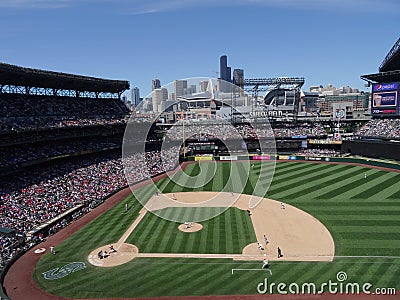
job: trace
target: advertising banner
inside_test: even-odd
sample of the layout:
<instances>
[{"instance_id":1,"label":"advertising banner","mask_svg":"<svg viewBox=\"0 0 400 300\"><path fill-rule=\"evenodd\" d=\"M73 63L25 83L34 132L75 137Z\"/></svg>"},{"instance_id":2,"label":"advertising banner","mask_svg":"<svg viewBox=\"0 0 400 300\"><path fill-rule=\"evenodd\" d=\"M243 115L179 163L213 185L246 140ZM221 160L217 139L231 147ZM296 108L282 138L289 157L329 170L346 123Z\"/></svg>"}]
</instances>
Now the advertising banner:
<instances>
[{"instance_id":1,"label":"advertising banner","mask_svg":"<svg viewBox=\"0 0 400 300\"><path fill-rule=\"evenodd\" d=\"M257 156L253 156L253 160L271 160L271 157L268 155L261 155Z\"/></svg>"},{"instance_id":2,"label":"advertising banner","mask_svg":"<svg viewBox=\"0 0 400 300\"><path fill-rule=\"evenodd\" d=\"M371 114L374 116L394 116L399 115L400 110L398 106L399 106L398 96L400 84L397 82L393 83L388 83L374 84L372 89L373 91L371 107Z\"/></svg>"},{"instance_id":3,"label":"advertising banner","mask_svg":"<svg viewBox=\"0 0 400 300\"><path fill-rule=\"evenodd\" d=\"M394 92L386 92L378 93L374 93L373 98L373 107L391 107L396 106L397 102L397 91L392 91Z\"/></svg>"},{"instance_id":4,"label":"advertising banner","mask_svg":"<svg viewBox=\"0 0 400 300\"><path fill-rule=\"evenodd\" d=\"M398 84L397 82L395 83L378 84L374 84L373 87L373 92L387 91L391 91L398 90Z\"/></svg>"},{"instance_id":5,"label":"advertising banner","mask_svg":"<svg viewBox=\"0 0 400 300\"><path fill-rule=\"evenodd\" d=\"M206 161L210 161L214 158L211 156L195 156L195 161L206 160Z\"/></svg>"},{"instance_id":6,"label":"advertising banner","mask_svg":"<svg viewBox=\"0 0 400 300\"><path fill-rule=\"evenodd\" d=\"M236 156L221 156L219 157L221 161L229 161L238 160L238 157Z\"/></svg>"}]
</instances>

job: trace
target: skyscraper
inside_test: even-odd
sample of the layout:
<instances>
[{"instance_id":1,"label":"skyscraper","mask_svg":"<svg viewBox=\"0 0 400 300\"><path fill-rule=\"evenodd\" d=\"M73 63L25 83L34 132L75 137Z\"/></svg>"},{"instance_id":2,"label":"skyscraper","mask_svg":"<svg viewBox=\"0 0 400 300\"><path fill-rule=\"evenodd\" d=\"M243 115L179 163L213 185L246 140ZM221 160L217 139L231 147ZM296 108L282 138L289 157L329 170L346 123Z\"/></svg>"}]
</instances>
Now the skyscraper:
<instances>
[{"instance_id":1,"label":"skyscraper","mask_svg":"<svg viewBox=\"0 0 400 300\"><path fill-rule=\"evenodd\" d=\"M239 86L242 87L244 80L244 70L242 69L234 69L233 74L233 82L234 84Z\"/></svg>"},{"instance_id":2,"label":"skyscraper","mask_svg":"<svg viewBox=\"0 0 400 300\"><path fill-rule=\"evenodd\" d=\"M231 67L228 66L227 69L226 74L226 78L225 80L229 82L232 82L231 73Z\"/></svg>"},{"instance_id":3,"label":"skyscraper","mask_svg":"<svg viewBox=\"0 0 400 300\"><path fill-rule=\"evenodd\" d=\"M187 81L185 80L175 80L174 83L174 90L175 98L174 100L178 97L183 95L186 94L187 85Z\"/></svg>"},{"instance_id":4,"label":"skyscraper","mask_svg":"<svg viewBox=\"0 0 400 300\"><path fill-rule=\"evenodd\" d=\"M234 69L233 76L233 84L238 85L236 86L240 87L240 95L243 96L243 92L244 74L244 70L242 69Z\"/></svg>"},{"instance_id":5,"label":"skyscraper","mask_svg":"<svg viewBox=\"0 0 400 300\"><path fill-rule=\"evenodd\" d=\"M161 83L159 79L158 78L154 78L152 81L152 91L161 87Z\"/></svg>"},{"instance_id":6,"label":"skyscraper","mask_svg":"<svg viewBox=\"0 0 400 300\"><path fill-rule=\"evenodd\" d=\"M157 113L158 112L162 112L165 105L164 101L168 99L168 90L165 88L158 88L153 91L152 92L152 96L153 112Z\"/></svg>"},{"instance_id":7,"label":"skyscraper","mask_svg":"<svg viewBox=\"0 0 400 300\"><path fill-rule=\"evenodd\" d=\"M223 80L227 80L228 75L227 64L227 57L226 55L222 55L220 58L220 78Z\"/></svg>"},{"instance_id":8,"label":"skyscraper","mask_svg":"<svg viewBox=\"0 0 400 300\"><path fill-rule=\"evenodd\" d=\"M138 87L134 87L131 91L131 99L132 103L134 106L138 106L140 102L140 92Z\"/></svg>"},{"instance_id":9,"label":"skyscraper","mask_svg":"<svg viewBox=\"0 0 400 300\"><path fill-rule=\"evenodd\" d=\"M219 90L222 92L228 92L229 90L229 84L226 82L232 82L231 77L231 68L227 66L227 57L228 56L224 55L220 57L220 76L221 82L219 82Z\"/></svg>"}]
</instances>

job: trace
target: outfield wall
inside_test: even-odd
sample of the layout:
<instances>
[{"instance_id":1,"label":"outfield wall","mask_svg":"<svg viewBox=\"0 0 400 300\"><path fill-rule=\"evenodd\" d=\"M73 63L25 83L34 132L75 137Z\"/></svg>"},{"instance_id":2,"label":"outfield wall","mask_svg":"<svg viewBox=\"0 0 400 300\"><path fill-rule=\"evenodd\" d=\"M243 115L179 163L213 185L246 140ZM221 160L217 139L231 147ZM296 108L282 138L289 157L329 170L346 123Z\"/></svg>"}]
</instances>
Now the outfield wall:
<instances>
[{"instance_id":1,"label":"outfield wall","mask_svg":"<svg viewBox=\"0 0 400 300\"><path fill-rule=\"evenodd\" d=\"M357 155L369 157L374 158L382 158L400 160L400 142L391 142L385 141L383 142L379 140L360 140L348 141L344 140L342 146L342 151L346 153L350 153L352 155Z\"/></svg>"},{"instance_id":2,"label":"outfield wall","mask_svg":"<svg viewBox=\"0 0 400 300\"><path fill-rule=\"evenodd\" d=\"M259 161L288 161L311 162L340 163L353 164L360 164L368 166L372 166L391 169L394 170L400 170L400 162L394 161L393 162L381 159L377 159L364 157L334 157L312 156L290 155L283 155L275 154L271 155L266 154L262 155L243 155L221 156L196 156L186 157L186 161L209 161L213 160L218 161L238 161L242 160Z\"/></svg>"}]
</instances>

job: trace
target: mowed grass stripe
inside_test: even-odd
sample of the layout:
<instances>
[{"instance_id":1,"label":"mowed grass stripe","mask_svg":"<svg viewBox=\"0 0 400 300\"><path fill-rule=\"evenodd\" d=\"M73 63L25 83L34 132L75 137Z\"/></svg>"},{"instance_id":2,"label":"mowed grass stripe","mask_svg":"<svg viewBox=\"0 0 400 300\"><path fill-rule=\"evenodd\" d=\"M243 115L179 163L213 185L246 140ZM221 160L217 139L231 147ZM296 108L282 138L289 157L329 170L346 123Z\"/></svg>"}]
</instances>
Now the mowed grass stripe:
<instances>
[{"instance_id":1,"label":"mowed grass stripe","mask_svg":"<svg viewBox=\"0 0 400 300\"><path fill-rule=\"evenodd\" d=\"M154 238L155 229L158 225L159 218L153 216L151 213L147 213L146 215L137 226L134 231L135 234L132 233L127 239L126 242L133 244L137 246L138 246L140 252L147 252L147 249L148 241Z\"/></svg>"},{"instance_id":2,"label":"mowed grass stripe","mask_svg":"<svg viewBox=\"0 0 400 300\"><path fill-rule=\"evenodd\" d=\"M193 266L194 270L191 271L191 275L189 279L197 287L194 289L186 284L182 284L179 288L179 295L190 295L194 296L201 295L214 294L218 287L210 289L209 287L210 283L216 281L220 284L226 280L226 276L224 276L224 272L226 274L228 270L227 267L229 263L223 265L222 263L214 265L197 265Z\"/></svg>"},{"instance_id":3,"label":"mowed grass stripe","mask_svg":"<svg viewBox=\"0 0 400 300\"><path fill-rule=\"evenodd\" d=\"M396 263L385 264L386 269L384 269L384 271L380 277L378 278L376 282L374 282L374 286L381 287L395 287L398 283L398 279L400 276L400 262Z\"/></svg>"},{"instance_id":4,"label":"mowed grass stripe","mask_svg":"<svg viewBox=\"0 0 400 300\"><path fill-rule=\"evenodd\" d=\"M235 193L243 193L243 189L245 189L246 183L248 179L249 175L249 166L250 165L246 164L247 167L244 166L244 164L231 164L232 168L232 173L234 174L230 174L229 182L232 184L232 191Z\"/></svg>"},{"instance_id":5,"label":"mowed grass stripe","mask_svg":"<svg viewBox=\"0 0 400 300\"><path fill-rule=\"evenodd\" d=\"M391 199L400 200L400 189L398 185L396 185L396 190L391 193L392 194L388 196L388 199Z\"/></svg>"},{"instance_id":6,"label":"mowed grass stripe","mask_svg":"<svg viewBox=\"0 0 400 300\"><path fill-rule=\"evenodd\" d=\"M198 164L193 164L189 166L193 166L190 171L191 172L187 173L189 178L188 179L185 184L186 187L192 187L196 182L196 177L199 176L201 170Z\"/></svg>"},{"instance_id":7,"label":"mowed grass stripe","mask_svg":"<svg viewBox=\"0 0 400 300\"><path fill-rule=\"evenodd\" d=\"M197 182L198 179L202 177L202 174L196 177L192 177L182 172L179 172L174 176L172 181L175 185L167 185L166 189L164 189L170 193L179 192L184 192L189 187L191 188L193 182ZM194 170L192 170L193 173L198 173Z\"/></svg>"},{"instance_id":8,"label":"mowed grass stripe","mask_svg":"<svg viewBox=\"0 0 400 300\"><path fill-rule=\"evenodd\" d=\"M251 171L254 176L260 178L258 179L271 180L277 171L277 167L275 162L262 162L254 165L256 166Z\"/></svg>"},{"instance_id":9,"label":"mowed grass stripe","mask_svg":"<svg viewBox=\"0 0 400 300\"><path fill-rule=\"evenodd\" d=\"M230 271L228 261L226 266L223 265L213 269L212 272L207 273L207 269L203 273L202 277L192 279L197 282L199 289L192 294L196 295L215 295L221 293L221 288L230 282L226 278L230 275ZM183 291L187 293L190 292L190 289L186 287Z\"/></svg>"},{"instance_id":10,"label":"mowed grass stripe","mask_svg":"<svg viewBox=\"0 0 400 300\"><path fill-rule=\"evenodd\" d=\"M361 192L352 196L351 198L359 198L363 199L375 197L373 196L380 194L380 198L384 198L382 197L385 191L385 189L389 188L392 189L395 185L399 183L400 179L400 174L398 173L387 173L380 177L372 181L369 180L369 175L366 180L368 180L368 186L372 186L370 187L365 189Z\"/></svg>"},{"instance_id":11,"label":"mowed grass stripe","mask_svg":"<svg viewBox=\"0 0 400 300\"><path fill-rule=\"evenodd\" d=\"M393 250L393 251L400 248L400 240L385 239L381 239L377 240L371 239L356 240L352 238L349 238L345 239L346 240L351 244L351 247L364 247L369 251L376 253L376 255L381 255L375 250L382 250L380 249L389 250Z\"/></svg>"},{"instance_id":12,"label":"mowed grass stripe","mask_svg":"<svg viewBox=\"0 0 400 300\"><path fill-rule=\"evenodd\" d=\"M353 233L353 237L355 236L359 236L359 234L364 234L366 231L365 227L355 226L341 226L339 227L335 227L335 231L340 234L341 234L349 232ZM367 231L374 235L377 235L382 233L389 234L395 233L396 235L400 230L399 226L387 226L383 227L379 226L374 226L376 227Z\"/></svg>"},{"instance_id":13,"label":"mowed grass stripe","mask_svg":"<svg viewBox=\"0 0 400 300\"><path fill-rule=\"evenodd\" d=\"M237 227L237 224L235 224L234 220L231 219L231 210L229 210L223 215L224 219L224 223L223 221L224 226L224 230L225 242L226 242L225 247L225 253L229 253L230 245L234 245L233 244L232 228L236 225Z\"/></svg>"},{"instance_id":14,"label":"mowed grass stripe","mask_svg":"<svg viewBox=\"0 0 400 300\"><path fill-rule=\"evenodd\" d=\"M320 199L329 199L335 197L340 197L341 194L350 190L355 189L363 190L364 189L363 185L367 183L361 173L360 176L355 177L351 179L348 179L348 183L344 184L341 186L319 196ZM387 173L383 171L375 171L374 173L368 176L368 181L370 182L383 176Z\"/></svg>"},{"instance_id":15,"label":"mowed grass stripe","mask_svg":"<svg viewBox=\"0 0 400 300\"><path fill-rule=\"evenodd\" d=\"M178 269L176 268L171 268L171 265L167 264L162 264L163 259L157 259L158 264L151 263L155 260L148 260L142 263L141 259L135 259L131 267L131 272L135 272L129 277L135 278L133 286L132 284L132 280L126 280L125 289L132 292L126 296L144 296L152 290L154 295L154 293L158 293L157 289L160 278L165 278L165 274L169 274L172 276L177 275Z\"/></svg>"},{"instance_id":16,"label":"mowed grass stripe","mask_svg":"<svg viewBox=\"0 0 400 300\"><path fill-rule=\"evenodd\" d=\"M223 172L223 168L220 167L222 166L218 166L218 168L214 177L212 181L212 190L217 191L221 191L224 186L224 177L225 177Z\"/></svg>"},{"instance_id":17,"label":"mowed grass stripe","mask_svg":"<svg viewBox=\"0 0 400 300\"><path fill-rule=\"evenodd\" d=\"M259 176L253 171L255 170L250 170L250 175L246 183L243 193L251 195L255 195L259 196L264 197L271 183L273 176L273 171L275 167L273 164L269 163L261 163L258 165L262 166L263 172L266 172L267 176Z\"/></svg>"},{"instance_id":18,"label":"mowed grass stripe","mask_svg":"<svg viewBox=\"0 0 400 300\"><path fill-rule=\"evenodd\" d=\"M326 264L322 263L318 264L307 265L303 272L299 273L299 278L301 281L299 282L313 282L317 279L316 278L320 279L321 274L323 274L327 271Z\"/></svg>"},{"instance_id":19,"label":"mowed grass stripe","mask_svg":"<svg viewBox=\"0 0 400 300\"><path fill-rule=\"evenodd\" d=\"M297 183L298 181L306 178L310 178L312 179L316 172L319 172L324 173L325 170L330 170L328 169L332 166L328 165L312 165L311 167L300 169L293 173L279 174L275 174L273 181L274 187L274 188L278 188L282 186L293 185Z\"/></svg>"},{"instance_id":20,"label":"mowed grass stripe","mask_svg":"<svg viewBox=\"0 0 400 300\"><path fill-rule=\"evenodd\" d=\"M302 199L295 202L298 204L303 206L301 207L309 208L320 209L321 207L329 209L336 210L341 208L349 210L354 210L367 208L372 206L376 207L387 208L391 209L393 207L398 207L400 204L400 202L395 200L381 199L378 203L376 200L366 199L344 199L336 198L334 199L325 199L322 201L309 201L306 199Z\"/></svg>"},{"instance_id":21,"label":"mowed grass stripe","mask_svg":"<svg viewBox=\"0 0 400 300\"><path fill-rule=\"evenodd\" d=\"M298 196L302 194L302 191L307 192L306 198L310 198L319 199L324 195L333 191L334 190L342 187L351 180L355 180L361 176L362 168L357 166L346 167L348 168L343 169L340 173L334 174L327 177L323 177L310 183L303 186L303 190L298 186L299 191L293 195L289 195L289 197ZM336 194L328 198L323 198L324 201L318 203L325 203L326 200L331 201L339 201L343 198L347 200L347 198L341 194ZM354 187L359 187L358 185Z\"/></svg>"},{"instance_id":22,"label":"mowed grass stripe","mask_svg":"<svg viewBox=\"0 0 400 300\"><path fill-rule=\"evenodd\" d=\"M176 272L177 272L176 268L172 269L170 264L163 264L164 259L150 260L136 259L131 263L131 270L125 270L127 274L131 273L131 278L135 278L134 283L136 284L132 284L132 279L128 280L121 284L121 286L115 285L119 288L124 289L124 292L128 292L122 296L128 297L136 297L142 295L150 296L157 292L160 286L159 282L160 278L165 278L165 274L170 273L177 275ZM164 283L162 286L166 285L164 279ZM137 261L141 263L137 263Z\"/></svg>"},{"instance_id":23,"label":"mowed grass stripe","mask_svg":"<svg viewBox=\"0 0 400 300\"><path fill-rule=\"evenodd\" d=\"M180 286L185 285L187 281L191 279L190 277L195 276L202 272L201 268L196 269L192 269L192 266L188 265L182 264L171 274L169 278L171 280L166 280L164 284L156 288L157 293L152 292L147 295L152 297L158 294L169 296L175 296L180 294Z\"/></svg>"},{"instance_id":24,"label":"mowed grass stripe","mask_svg":"<svg viewBox=\"0 0 400 300\"><path fill-rule=\"evenodd\" d=\"M143 252L147 252L146 249L151 249L158 248L156 249L162 248L164 244L165 246L166 240L165 242L164 237L170 233L175 228L173 228L175 224L172 222L164 222L166 221L159 218L158 222L156 221L154 222L153 233L151 237L147 242L145 246L146 248L143 249Z\"/></svg>"},{"instance_id":25,"label":"mowed grass stripe","mask_svg":"<svg viewBox=\"0 0 400 300\"><path fill-rule=\"evenodd\" d=\"M387 210L379 209L381 207L375 207L378 209L374 210L372 206L371 209L367 210L357 210L355 209L351 214L349 211L341 210L334 211L328 212L330 211L326 210L320 214L323 216L327 216L346 217L352 217L354 218L352 214L356 214L356 218L364 219L366 219L362 217L365 216L369 219L369 218L374 216L383 217L389 216L390 220L393 216L399 216L400 212L399 208L397 207L392 211Z\"/></svg>"},{"instance_id":26,"label":"mowed grass stripe","mask_svg":"<svg viewBox=\"0 0 400 300\"><path fill-rule=\"evenodd\" d=\"M215 174L214 172L218 172L218 165L215 163L202 162L201 165L201 171L200 176L198 176L196 181L196 185L199 188L195 188L194 191L211 191L212 189L213 182L213 178Z\"/></svg>"},{"instance_id":27,"label":"mowed grass stripe","mask_svg":"<svg viewBox=\"0 0 400 300\"><path fill-rule=\"evenodd\" d=\"M218 227L219 233L219 238L220 236L219 243L219 252L222 253L227 253L228 249L230 248L227 242L227 238L226 227L231 226L231 224L229 223L223 222L226 220L225 215L227 215L226 213L225 213L219 218L225 220L221 222L218 222L219 228Z\"/></svg>"},{"instance_id":28,"label":"mowed grass stripe","mask_svg":"<svg viewBox=\"0 0 400 300\"><path fill-rule=\"evenodd\" d=\"M230 294L236 295L257 294L257 284L260 282L264 282L264 277L270 277L270 273L265 270L261 270L261 262L253 263L251 264L238 264L232 265L231 268L240 269L259 269L256 271L236 271L232 276L229 272L226 276L230 276L230 279L225 282L221 282L219 288L216 284L212 286L216 289L216 294ZM232 270L226 270L228 272Z\"/></svg>"},{"instance_id":29,"label":"mowed grass stripe","mask_svg":"<svg viewBox=\"0 0 400 300\"><path fill-rule=\"evenodd\" d=\"M327 165L321 164L319 165L312 165L308 167L304 167L294 172L291 172L283 174L277 173L274 177L274 185L279 186L277 185L284 184L290 184L298 182L299 179L302 179L310 174L310 178L314 178L311 176L317 173L324 174L326 169L326 173L333 169L341 169L334 165Z\"/></svg>"},{"instance_id":30,"label":"mowed grass stripe","mask_svg":"<svg viewBox=\"0 0 400 300\"><path fill-rule=\"evenodd\" d=\"M395 216L391 215L382 215L378 214L370 215L358 215L356 212L350 213L350 211L348 215L335 215L333 214L321 215L321 218L334 222L343 222L337 224L344 226L349 225L354 226L358 225L359 226L366 226L374 224L384 226L400 226L400 219ZM381 222L381 224L378 223Z\"/></svg>"},{"instance_id":31,"label":"mowed grass stripe","mask_svg":"<svg viewBox=\"0 0 400 300\"><path fill-rule=\"evenodd\" d=\"M277 166L275 172L275 177L279 178L280 177L288 177L294 174L306 172L310 169L312 169L322 165L312 164L307 164L291 162L287 162L289 163L277 163ZM277 184L278 184L282 182L277 182Z\"/></svg>"},{"instance_id":32,"label":"mowed grass stripe","mask_svg":"<svg viewBox=\"0 0 400 300\"><path fill-rule=\"evenodd\" d=\"M390 232L392 233L384 232L369 232L353 231L349 231L347 232L342 232L341 234L342 238L349 239L353 239L355 235L356 236L364 241L375 240L377 241L382 240L399 240L400 242L400 232Z\"/></svg>"},{"instance_id":33,"label":"mowed grass stripe","mask_svg":"<svg viewBox=\"0 0 400 300\"><path fill-rule=\"evenodd\" d=\"M308 169L306 174L299 175L299 179L296 181L285 182L276 186L274 181L271 189L267 194L277 198L287 198L303 196L304 197L314 197L310 194L316 191L318 196L320 191L323 188L331 189L332 185L340 185L341 182L353 176L357 171L345 168L339 165L328 165L330 168L321 169L315 173L313 169Z\"/></svg>"}]
</instances>

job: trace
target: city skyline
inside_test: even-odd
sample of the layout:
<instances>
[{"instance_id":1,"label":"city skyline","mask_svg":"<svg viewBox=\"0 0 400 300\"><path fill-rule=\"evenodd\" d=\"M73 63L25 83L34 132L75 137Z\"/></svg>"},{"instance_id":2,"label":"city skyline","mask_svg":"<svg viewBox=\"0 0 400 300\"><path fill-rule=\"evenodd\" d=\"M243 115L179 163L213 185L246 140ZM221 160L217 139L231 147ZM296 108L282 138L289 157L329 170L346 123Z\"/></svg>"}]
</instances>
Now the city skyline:
<instances>
[{"instance_id":1,"label":"city skyline","mask_svg":"<svg viewBox=\"0 0 400 300\"><path fill-rule=\"evenodd\" d=\"M151 93L153 78L159 78L162 86L177 80L195 77L219 78L219 58L227 54L229 67L244 69L245 78L272 77L305 77L304 91L315 85L349 86L368 91L359 75L377 72L380 64L398 38L400 3L392 0L376 1L369 0L343 1L289 0L197 1L135 1L117 0L113 1L73 0L0 0L0 36L4 40L0 47L0 61L25 67L112 79L129 80L131 88L138 87L144 99ZM126 95L130 98L129 90Z\"/></svg>"}]
</instances>

